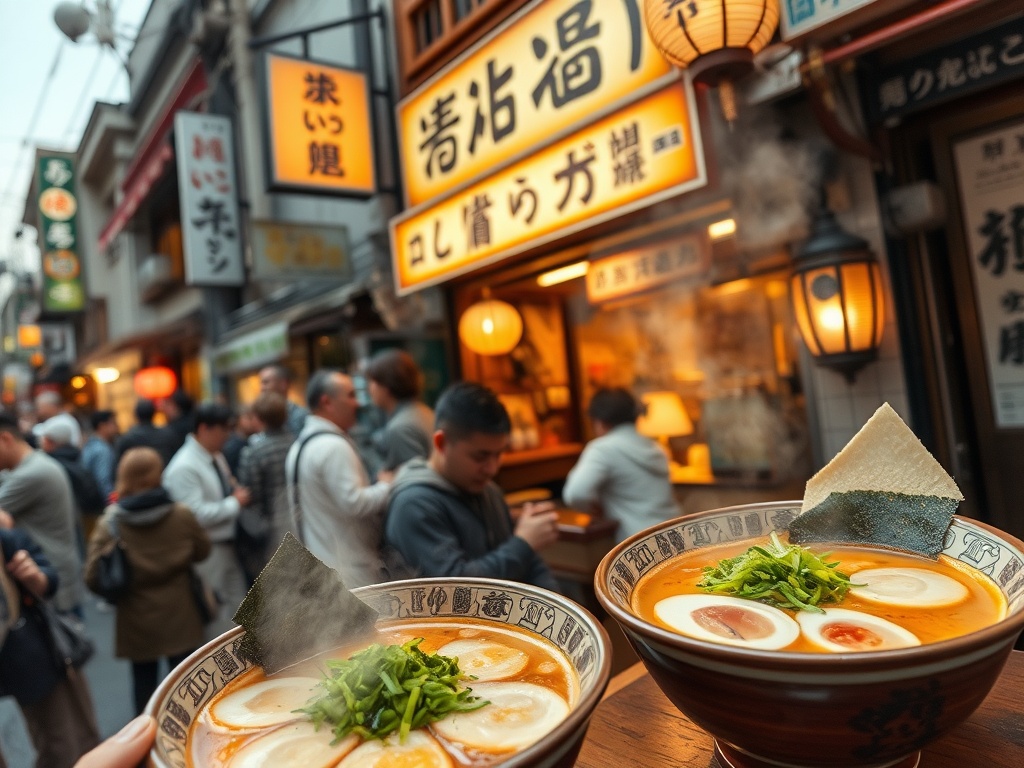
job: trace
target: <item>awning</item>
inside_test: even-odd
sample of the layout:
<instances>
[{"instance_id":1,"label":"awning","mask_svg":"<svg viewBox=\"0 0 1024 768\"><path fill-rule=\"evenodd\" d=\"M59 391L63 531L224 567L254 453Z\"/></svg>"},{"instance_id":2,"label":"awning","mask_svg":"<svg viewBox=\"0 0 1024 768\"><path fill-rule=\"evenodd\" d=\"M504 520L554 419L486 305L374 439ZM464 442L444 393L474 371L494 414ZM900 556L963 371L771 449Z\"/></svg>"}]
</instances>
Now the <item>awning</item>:
<instances>
[{"instance_id":1,"label":"awning","mask_svg":"<svg viewBox=\"0 0 1024 768\"><path fill-rule=\"evenodd\" d=\"M197 58L192 67L183 80L174 98L168 103L128 167L121 185L124 195L102 230L97 241L99 251L104 251L131 219L145 200L155 184L163 175L174 154L170 139L175 114L181 110L198 108L193 102L208 88L202 62Z\"/></svg>"}]
</instances>

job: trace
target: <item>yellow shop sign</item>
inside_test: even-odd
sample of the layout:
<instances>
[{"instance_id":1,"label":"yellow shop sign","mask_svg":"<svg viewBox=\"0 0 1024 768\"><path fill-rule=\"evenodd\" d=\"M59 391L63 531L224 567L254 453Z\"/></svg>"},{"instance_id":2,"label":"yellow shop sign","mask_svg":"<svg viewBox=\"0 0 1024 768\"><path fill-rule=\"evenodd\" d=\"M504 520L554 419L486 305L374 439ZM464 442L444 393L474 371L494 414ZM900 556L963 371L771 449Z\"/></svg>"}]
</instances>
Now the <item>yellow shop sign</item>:
<instances>
[{"instance_id":1,"label":"yellow shop sign","mask_svg":"<svg viewBox=\"0 0 1024 768\"><path fill-rule=\"evenodd\" d=\"M616 113L594 122L531 156L469 186L434 205L421 206L391 220L391 240L397 292L401 295L435 284L580 229L706 184L706 175L691 86L686 80L676 81Z\"/></svg>"},{"instance_id":2,"label":"yellow shop sign","mask_svg":"<svg viewBox=\"0 0 1024 768\"><path fill-rule=\"evenodd\" d=\"M414 206L441 195L488 172L509 159L532 150L634 98L643 87L671 74L673 70L649 40L637 0L536 0L467 51L397 106L402 153L401 162L407 206Z\"/></svg>"}]
</instances>

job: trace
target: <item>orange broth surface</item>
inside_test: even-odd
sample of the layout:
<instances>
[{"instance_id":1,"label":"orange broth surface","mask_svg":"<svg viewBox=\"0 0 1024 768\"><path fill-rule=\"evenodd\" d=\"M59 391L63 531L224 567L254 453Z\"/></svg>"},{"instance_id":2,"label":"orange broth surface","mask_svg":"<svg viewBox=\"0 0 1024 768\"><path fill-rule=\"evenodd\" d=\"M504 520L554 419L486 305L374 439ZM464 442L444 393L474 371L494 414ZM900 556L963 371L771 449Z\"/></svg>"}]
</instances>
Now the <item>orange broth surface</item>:
<instances>
[{"instance_id":1,"label":"orange broth surface","mask_svg":"<svg viewBox=\"0 0 1024 768\"><path fill-rule=\"evenodd\" d=\"M817 554L830 553L825 559L828 563L839 562L838 570L848 575L867 568L909 567L932 570L956 580L968 589L969 597L958 604L941 607L913 608L885 605L861 599L849 592L840 603L822 603L823 608L835 607L859 611L886 619L908 630L918 637L922 644L944 640L973 632L996 623L1006 615L1006 601L997 585L985 574L955 559L941 554L937 561L921 556L881 549L844 545L815 544L807 548ZM705 566L715 566L720 560L736 557L754 545L767 546L770 539L763 537L742 542L706 547L682 553L657 566L640 580L632 596L632 610L644 620L671 631L676 631L656 617L654 607L660 600L679 594L711 594L697 586ZM781 650L802 652L829 653L802 636ZM795 617L798 611L783 609L788 614Z\"/></svg>"},{"instance_id":2,"label":"orange broth surface","mask_svg":"<svg viewBox=\"0 0 1024 768\"><path fill-rule=\"evenodd\" d=\"M246 686L277 677L307 676L321 679L324 675L323 661L347 658L374 643L387 645L404 643L415 638L424 638L418 648L430 655L449 642L460 639L475 638L500 643L524 652L530 658L523 670L506 680L540 685L558 694L572 707L579 697L579 683L565 654L550 641L506 625L501 626L508 631L492 631L492 624L471 619L425 619L393 625L381 624L375 636L357 644L337 648L268 676L259 667L240 675L229 683L203 707L208 708L219 698ZM193 768L213 768L227 764L233 755L253 739L265 734L271 729L239 730L230 735L211 727L209 719L201 714L194 719L189 732L188 767ZM449 754L456 765L478 767L494 765L509 757L511 753L497 754L474 752L448 742L432 731L433 736ZM322 692L318 687L310 696L314 698ZM473 683L470 679L465 684L472 689Z\"/></svg>"}]
</instances>

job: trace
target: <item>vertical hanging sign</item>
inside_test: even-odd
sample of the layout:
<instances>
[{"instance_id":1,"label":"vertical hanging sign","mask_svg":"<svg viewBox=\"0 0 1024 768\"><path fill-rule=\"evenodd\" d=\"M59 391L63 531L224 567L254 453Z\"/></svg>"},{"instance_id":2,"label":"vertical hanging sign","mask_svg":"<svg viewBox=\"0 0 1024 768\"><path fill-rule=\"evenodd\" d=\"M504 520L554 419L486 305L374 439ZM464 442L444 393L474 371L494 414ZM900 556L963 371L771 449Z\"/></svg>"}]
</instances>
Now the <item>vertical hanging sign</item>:
<instances>
[{"instance_id":1,"label":"vertical hanging sign","mask_svg":"<svg viewBox=\"0 0 1024 768\"><path fill-rule=\"evenodd\" d=\"M77 245L77 201L74 191L74 165L71 157L62 155L39 154L37 167L39 197L38 202L41 223L40 244L42 255L43 287L43 311L56 313L80 311L84 308L84 292L81 280L81 263Z\"/></svg>"},{"instance_id":2,"label":"vertical hanging sign","mask_svg":"<svg viewBox=\"0 0 1024 768\"><path fill-rule=\"evenodd\" d=\"M957 142L954 149L961 207L987 364L995 424L999 428L1018 428L1024 425L1024 121Z\"/></svg>"},{"instance_id":3,"label":"vertical hanging sign","mask_svg":"<svg viewBox=\"0 0 1024 768\"><path fill-rule=\"evenodd\" d=\"M175 137L186 283L190 285L225 286L241 286L244 282L241 239L231 121L224 116L185 112L175 114Z\"/></svg>"}]
</instances>

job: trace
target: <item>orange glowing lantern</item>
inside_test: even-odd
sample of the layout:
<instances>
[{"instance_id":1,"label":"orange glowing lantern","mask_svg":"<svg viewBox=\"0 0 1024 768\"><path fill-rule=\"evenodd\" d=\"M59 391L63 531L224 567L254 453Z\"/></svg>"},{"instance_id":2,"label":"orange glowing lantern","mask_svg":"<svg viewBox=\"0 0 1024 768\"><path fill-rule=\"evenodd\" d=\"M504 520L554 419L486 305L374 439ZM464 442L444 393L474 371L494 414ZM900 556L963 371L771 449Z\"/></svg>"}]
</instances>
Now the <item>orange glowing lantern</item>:
<instances>
[{"instance_id":1,"label":"orange glowing lantern","mask_svg":"<svg viewBox=\"0 0 1024 768\"><path fill-rule=\"evenodd\" d=\"M477 354L490 356L506 354L516 347L522 337L523 329L522 317L514 307L506 302L490 298L489 291L485 290L483 299L467 308L459 320L458 329L459 337L465 346Z\"/></svg>"},{"instance_id":2,"label":"orange glowing lantern","mask_svg":"<svg viewBox=\"0 0 1024 768\"><path fill-rule=\"evenodd\" d=\"M137 395L141 398L152 400L157 400L168 397L177 389L177 378L173 370L165 366L151 366L139 370L133 379L134 389Z\"/></svg>"}]
</instances>

